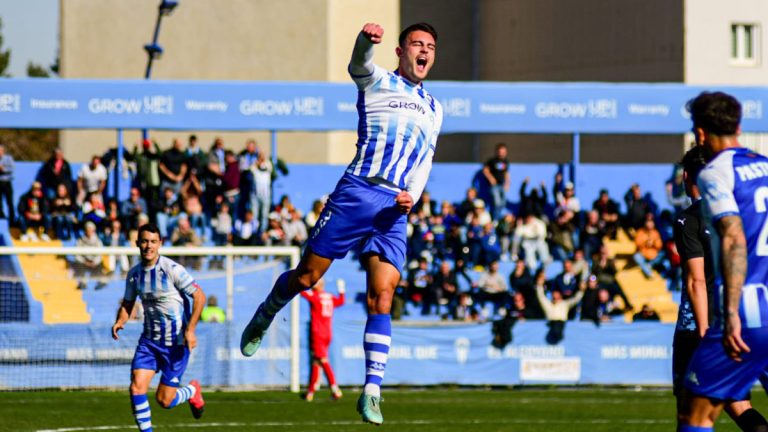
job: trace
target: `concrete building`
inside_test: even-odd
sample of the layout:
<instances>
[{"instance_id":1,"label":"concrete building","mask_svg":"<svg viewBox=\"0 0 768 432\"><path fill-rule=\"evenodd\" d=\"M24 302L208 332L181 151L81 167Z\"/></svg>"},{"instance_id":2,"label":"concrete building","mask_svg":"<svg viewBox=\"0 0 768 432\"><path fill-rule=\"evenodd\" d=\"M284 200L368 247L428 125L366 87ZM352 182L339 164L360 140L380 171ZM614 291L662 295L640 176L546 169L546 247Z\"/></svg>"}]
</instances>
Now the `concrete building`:
<instances>
[{"instance_id":1,"label":"concrete building","mask_svg":"<svg viewBox=\"0 0 768 432\"><path fill-rule=\"evenodd\" d=\"M388 32L375 57L381 65L396 64L393 52L400 26L423 20L433 23L440 34L436 65L430 78L438 80L661 82L681 82L704 85L768 85L768 68L764 60L768 36L763 27L768 21L768 3L763 0L624 0L620 1L588 0L571 1L553 0L182 0L173 15L163 21L160 42L166 52L151 72L154 79L348 81L346 67L356 33L366 21L380 22ZM151 40L159 0L61 0L61 75L66 78L143 78L147 57L141 47ZM513 160L524 162L566 162L572 160L570 135L443 135L435 158L444 161L485 160L498 140L509 143ZM688 139L678 135L658 136L583 135L581 162L670 162L679 158ZM348 163L354 152L353 133L279 133L279 153L289 162ZM115 131L63 131L62 144L71 159L81 161L115 143ZM269 136L266 132L224 133L195 131L205 146L216 135L222 135L230 148L239 149L247 137L256 137L263 148L269 148ZM166 147L177 133L155 132L151 133ZM744 137L752 146L768 145L761 137ZM138 139L138 132L126 134L129 149Z\"/></svg>"}]
</instances>

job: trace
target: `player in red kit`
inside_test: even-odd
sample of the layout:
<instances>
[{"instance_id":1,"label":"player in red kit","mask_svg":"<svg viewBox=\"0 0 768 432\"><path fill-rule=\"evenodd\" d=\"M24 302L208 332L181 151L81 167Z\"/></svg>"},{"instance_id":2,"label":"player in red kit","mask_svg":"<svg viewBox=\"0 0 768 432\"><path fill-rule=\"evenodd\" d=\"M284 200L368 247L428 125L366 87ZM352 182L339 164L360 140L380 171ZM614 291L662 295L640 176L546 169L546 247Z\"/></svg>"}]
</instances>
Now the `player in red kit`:
<instances>
[{"instance_id":1,"label":"player in red kit","mask_svg":"<svg viewBox=\"0 0 768 432\"><path fill-rule=\"evenodd\" d=\"M306 401L311 402L318 384L319 372L322 366L331 389L333 400L341 398L342 394L336 382L334 374L328 359L328 349L332 336L332 320L334 308L338 307L344 304L345 299L344 295L345 291L344 283L341 279L337 281L338 297L324 290L324 280L321 279L311 290L300 292L301 296L309 302L310 306L311 325L310 332L310 342L312 361L309 386L305 397Z\"/></svg>"}]
</instances>

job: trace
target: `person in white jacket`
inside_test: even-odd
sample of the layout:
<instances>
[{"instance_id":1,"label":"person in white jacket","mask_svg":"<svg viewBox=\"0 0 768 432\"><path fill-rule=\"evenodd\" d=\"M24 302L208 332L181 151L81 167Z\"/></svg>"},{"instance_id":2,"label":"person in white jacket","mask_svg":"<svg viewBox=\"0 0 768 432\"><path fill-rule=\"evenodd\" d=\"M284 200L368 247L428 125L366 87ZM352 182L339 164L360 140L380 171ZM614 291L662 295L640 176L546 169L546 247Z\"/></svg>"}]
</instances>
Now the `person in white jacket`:
<instances>
[{"instance_id":1,"label":"person in white jacket","mask_svg":"<svg viewBox=\"0 0 768 432\"><path fill-rule=\"evenodd\" d=\"M578 292L572 298L564 299L559 291L553 290L551 293L551 300L545 293L545 276L543 272L538 272L536 279L536 293L540 304L548 321L549 331L546 337L547 343L552 344L557 344L563 339L564 333L565 323L568 319L569 310L579 304L584 294L585 287L582 283Z\"/></svg>"}]
</instances>

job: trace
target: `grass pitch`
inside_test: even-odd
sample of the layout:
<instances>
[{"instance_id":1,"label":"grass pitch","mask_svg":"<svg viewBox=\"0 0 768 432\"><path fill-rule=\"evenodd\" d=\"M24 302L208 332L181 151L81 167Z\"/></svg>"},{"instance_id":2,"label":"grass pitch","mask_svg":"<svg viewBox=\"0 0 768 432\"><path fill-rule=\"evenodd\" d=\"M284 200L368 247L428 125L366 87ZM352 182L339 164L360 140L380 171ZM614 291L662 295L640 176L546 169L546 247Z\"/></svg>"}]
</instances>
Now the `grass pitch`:
<instances>
[{"instance_id":1,"label":"grass pitch","mask_svg":"<svg viewBox=\"0 0 768 432\"><path fill-rule=\"evenodd\" d=\"M570 432L629 431L674 431L674 400L669 390L581 389L464 390L460 389L396 390L388 389L384 394L383 410L385 421L380 430L395 430L399 432L500 431L565 431ZM186 404L171 410L164 410L152 401L152 420L155 431L166 431L190 429L216 431L341 431L375 427L362 424L355 410L357 391L346 390L343 400L332 402L327 391L317 392L314 402L309 404L290 392L204 392L207 404L205 414L201 420L194 421ZM127 392L0 392L0 430L27 432L136 431ZM762 391L755 392L754 405L764 413L768 413L768 399ZM723 414L717 426L717 431L738 431L732 422Z\"/></svg>"}]
</instances>

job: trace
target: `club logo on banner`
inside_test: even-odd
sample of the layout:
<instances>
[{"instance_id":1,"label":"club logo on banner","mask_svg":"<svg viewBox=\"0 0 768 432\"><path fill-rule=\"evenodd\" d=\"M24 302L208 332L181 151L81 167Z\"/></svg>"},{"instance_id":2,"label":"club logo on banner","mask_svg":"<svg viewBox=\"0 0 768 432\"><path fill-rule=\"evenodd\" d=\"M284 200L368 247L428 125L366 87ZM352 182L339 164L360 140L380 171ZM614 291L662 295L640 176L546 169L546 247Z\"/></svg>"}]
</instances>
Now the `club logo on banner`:
<instances>
[{"instance_id":1,"label":"club logo on banner","mask_svg":"<svg viewBox=\"0 0 768 432\"><path fill-rule=\"evenodd\" d=\"M21 95L17 93L0 93L0 112L20 112L21 108Z\"/></svg>"},{"instance_id":2,"label":"club logo on banner","mask_svg":"<svg viewBox=\"0 0 768 432\"><path fill-rule=\"evenodd\" d=\"M462 365L466 364L469 356L470 350L471 342L468 338L464 337L460 337L455 340L454 344L454 348L456 356L458 363Z\"/></svg>"}]
</instances>

